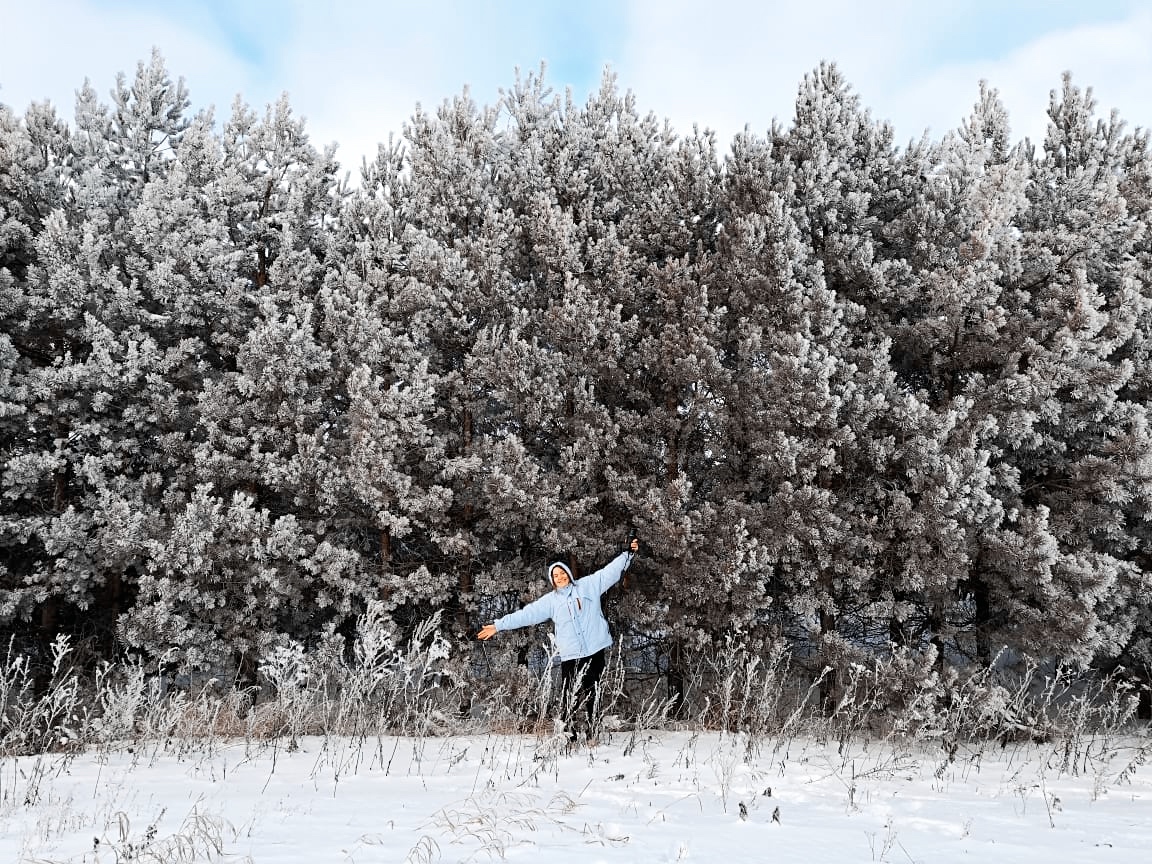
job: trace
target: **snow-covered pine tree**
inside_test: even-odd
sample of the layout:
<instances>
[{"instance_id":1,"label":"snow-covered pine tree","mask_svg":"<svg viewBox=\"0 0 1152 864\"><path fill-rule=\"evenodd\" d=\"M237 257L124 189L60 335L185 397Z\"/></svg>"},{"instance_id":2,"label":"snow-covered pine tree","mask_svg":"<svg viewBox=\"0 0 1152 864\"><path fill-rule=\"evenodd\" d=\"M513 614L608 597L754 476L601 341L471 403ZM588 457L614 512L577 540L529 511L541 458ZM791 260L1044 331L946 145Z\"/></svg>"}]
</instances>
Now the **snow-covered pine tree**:
<instances>
[{"instance_id":1,"label":"snow-covered pine tree","mask_svg":"<svg viewBox=\"0 0 1152 864\"><path fill-rule=\"evenodd\" d=\"M1004 284L1018 271L1019 246L1016 222L1026 203L1027 164L1009 145L1008 117L995 91L982 84L978 104L957 132L949 132L938 145L916 144L903 155L903 176L911 179L907 203L884 228L889 255L904 262L904 276L894 281L885 322L893 343L894 367L904 387L915 391L942 418L952 415L949 453L968 469L946 475L961 480L955 518L964 529L951 556L941 555L939 564L929 561L923 584L936 584L935 592L898 590L896 596L912 616L923 622L935 618L934 633L946 632L949 651L990 661L994 647L1006 644L1005 615L992 609L986 577L985 543L1003 543L1002 532L1014 530L1004 520L1003 506L990 488L995 479L998 428L1005 334L1010 323ZM908 632L906 614L894 622L900 633Z\"/></svg>"},{"instance_id":2,"label":"snow-covered pine tree","mask_svg":"<svg viewBox=\"0 0 1152 864\"><path fill-rule=\"evenodd\" d=\"M1043 656L1092 656L1102 618L1093 611L1107 582L1125 578L1125 567L1106 563L1083 518L1105 502L1131 499L1124 462L1109 456L1113 436L1139 446L1139 431L1122 431L1132 417L1115 396L1131 374L1118 349L1141 314L1131 291L1130 243L1135 234L1107 175L1117 173L1118 130L1090 123L1090 105L1067 83L1063 100L1052 104L1053 124L1042 160L1023 148L1009 149L1008 118L994 91L983 85L973 114L938 146L907 155L922 167L906 173L923 177L913 204L889 227L889 242L908 264L908 276L895 285L890 327L901 380L920 390L938 411L961 409L962 427L986 462L992 478L963 514L969 525L969 560L955 585L961 602L948 620L956 649L987 662L1001 645ZM1090 153L1088 170L1062 168L1071 152L1075 161ZM1088 211L1110 213L1107 226L1088 226ZM1069 468L1084 456L1092 470ZM1093 484L1114 484L1110 493ZM1101 230L1112 239L1093 239Z\"/></svg>"},{"instance_id":3,"label":"snow-covered pine tree","mask_svg":"<svg viewBox=\"0 0 1152 864\"><path fill-rule=\"evenodd\" d=\"M154 48L149 63L139 62L131 86L123 74L119 74L111 94L113 102L110 117L110 130L104 154L119 194L127 201L134 201L153 178L164 175L185 131L191 122L187 112L190 103L189 94L182 78L173 81L158 49Z\"/></svg>"},{"instance_id":4,"label":"snow-covered pine tree","mask_svg":"<svg viewBox=\"0 0 1152 864\"><path fill-rule=\"evenodd\" d=\"M730 377L722 396L724 439L716 444L718 506L736 527L740 565L733 574L745 607L733 611L745 627L800 638L819 650L823 661L836 667L865 646L884 584L879 568L886 554L886 471L896 449L884 426L889 416L915 412L915 403L900 404L887 365L887 344L864 330L862 308L830 291L793 220L786 198L771 187L768 145L747 135L736 140L728 168L731 193L718 264L717 301L725 307L724 360ZM827 677L826 699L836 698L836 673Z\"/></svg>"},{"instance_id":5,"label":"snow-covered pine tree","mask_svg":"<svg viewBox=\"0 0 1152 864\"><path fill-rule=\"evenodd\" d=\"M1132 545L1128 559L1134 566L1121 574L1121 587L1110 596L1120 602L1117 608L1106 602L1098 613L1105 621L1123 621L1119 630L1127 630L1128 636L1102 665L1106 670L1115 665L1123 666L1143 688L1140 692L1142 717L1152 719L1152 591L1148 590L1146 581L1152 569L1152 534L1146 515L1146 483L1152 474L1141 445L1115 455L1131 462L1137 492L1127 506L1132 510L1127 526ZM1136 313L1132 335L1117 351L1114 360L1131 362L1131 376L1119 393L1119 398L1145 406L1152 404L1152 288L1147 274L1152 273L1152 150L1147 129L1138 129L1124 138L1119 186L1128 214L1140 223L1140 231L1132 246L1132 253L1136 259L1134 294L1129 301Z\"/></svg>"},{"instance_id":6,"label":"snow-covered pine tree","mask_svg":"<svg viewBox=\"0 0 1152 864\"><path fill-rule=\"evenodd\" d=\"M748 323L766 347L745 346L737 350L764 370L759 382L769 390L756 397L736 395L731 403L770 406L767 414L753 421L763 429L756 435L775 438L784 458L763 463L772 473L761 478L756 494L769 505L771 534L760 539L770 545L775 594L835 666L847 647L844 637L869 640L873 607L881 589L880 561L885 560L886 504L884 481L895 456L888 413L898 411L903 398L895 392L879 304L887 291L886 263L877 253L879 227L896 161L889 128L872 120L835 66L823 65L801 82L792 127L774 127L763 145L746 136L736 142L727 193L734 239L746 233L733 249L734 258L748 257L748 274L756 288L743 301ZM754 214L761 211L778 214L767 224L756 225ZM837 681L831 677L824 698L834 698Z\"/></svg>"},{"instance_id":7,"label":"snow-covered pine tree","mask_svg":"<svg viewBox=\"0 0 1152 864\"><path fill-rule=\"evenodd\" d=\"M439 608L456 606L457 568L452 564L453 525L449 518L453 478L468 470L468 459L450 459L442 376L445 367L433 337L445 316L450 296L442 285L424 283L412 274L413 238L401 211L415 194L404 172L403 150L384 147L366 174L362 187L348 198L334 229L321 297L325 338L332 348L332 413L314 447L328 467L317 476L319 496L331 514L331 524L341 523L349 546L362 555L360 580L371 596L374 591L401 625L410 626Z\"/></svg>"},{"instance_id":8,"label":"snow-covered pine tree","mask_svg":"<svg viewBox=\"0 0 1152 864\"><path fill-rule=\"evenodd\" d=\"M730 439L725 451L727 483L746 486L746 499L728 504L751 526L750 556L777 608L772 620L791 631L809 629L825 660L837 667L894 643L915 647L934 642L940 660L961 616L956 589L970 571L974 532L996 505L985 490L991 479L969 403L960 398L939 406L897 360L908 366L898 343L894 357L889 336L898 331L912 271L894 229L922 196L921 144L900 155L891 149L888 128L872 122L835 68L824 66L802 84L794 127L773 130L766 143L746 134L736 140L727 170L724 272L728 320L725 355L733 376L727 406ZM837 679L831 676L825 697L835 696Z\"/></svg>"},{"instance_id":9,"label":"snow-covered pine tree","mask_svg":"<svg viewBox=\"0 0 1152 864\"><path fill-rule=\"evenodd\" d=\"M1130 639L1136 621L1125 612L1134 598L1147 595L1148 577L1140 551L1147 532L1144 510L1150 490L1147 404L1129 388L1136 369L1132 359L1148 316L1148 300L1138 254L1145 227L1139 213L1130 211L1120 188L1132 142L1118 117L1097 120L1092 92L1079 90L1066 75L1061 90L1051 96L1048 131L1040 154L1029 149L1028 207L1019 219L1021 256L1019 273L1009 282L1012 325L1006 343L1005 372L1017 381L1015 404L1003 414L1000 441L1007 469L1002 475L1002 499L1020 517L1021 543L1006 547L993 562L1004 580L1020 580L1021 561L1038 563L1024 602L1007 609L1018 639L1033 650L1077 660L1114 656Z\"/></svg>"},{"instance_id":10,"label":"snow-covered pine tree","mask_svg":"<svg viewBox=\"0 0 1152 864\"><path fill-rule=\"evenodd\" d=\"M442 486L446 491L436 524L428 524L427 534L410 538L434 564L420 583L408 586L397 596L411 608L396 610L408 616L427 614L430 602L450 607L456 625L470 629L479 623L471 619L475 593L485 573L501 561L519 556L519 549L510 549L505 538L519 530L514 522L505 527L487 508L485 440L504 431L489 413L488 383L474 373L471 357L480 334L497 321L509 319L512 301L504 274L504 247L513 241L510 219L498 203L493 185L508 164L496 132L498 110L492 106L479 107L467 92L443 104L433 115L419 110L405 128L405 170L387 164L387 153L381 153L380 193L383 204L395 212L386 214L385 223L397 226L392 236L371 248L394 286L389 321L398 336L409 332L416 351L427 355L429 383L435 390L435 414L427 417L439 466L424 487Z\"/></svg>"},{"instance_id":11,"label":"snow-covered pine tree","mask_svg":"<svg viewBox=\"0 0 1152 864\"><path fill-rule=\"evenodd\" d=\"M130 581L146 534L146 514L122 501L139 497L140 483L149 484L153 449L139 438L153 439L175 418L162 408L165 369L157 370L155 393L144 378L157 351L146 335L162 317L133 263L138 251L130 217L149 182L162 182L188 121L182 116L188 102L182 84L171 82L157 54L149 65L140 64L133 88L118 79L115 113L101 104L88 84L77 94L76 133L70 136L43 108L33 107L26 124L33 147L24 175L38 179L22 189L36 220L29 224L32 254L22 272L20 314L15 324L21 346L21 386L29 398L21 438L6 462L6 493L18 514L22 577L7 598L9 610L25 617L35 605L44 637L50 639L57 627L98 636L103 651L110 647L115 617L127 604L125 581Z\"/></svg>"},{"instance_id":12,"label":"snow-covered pine tree","mask_svg":"<svg viewBox=\"0 0 1152 864\"><path fill-rule=\"evenodd\" d=\"M700 135L680 142L652 116L639 115L632 94L620 94L611 75L584 105L549 103L539 82L531 79L506 97L515 139L526 149L507 191L523 225L516 235L525 238L509 268L520 285L521 320L513 320L527 375L515 400L528 422L526 444L547 472L545 490L557 496L558 520L543 519L544 544L574 552L583 568L604 560L618 548L628 523L636 521L655 552L645 592L627 600L630 622L680 626L692 618L671 609L699 588L709 538L691 524L702 499L690 493L689 464L704 457L700 434L710 349L708 296L698 277L700 242L717 173L710 139Z\"/></svg>"},{"instance_id":13,"label":"snow-covered pine tree","mask_svg":"<svg viewBox=\"0 0 1152 864\"><path fill-rule=\"evenodd\" d=\"M323 278L325 223L336 207L333 153L319 154L309 143L304 128L283 99L260 120L239 102L219 141L206 132L178 151L173 175L194 192L165 199L144 229L183 247L165 250L163 285L188 289L165 299L178 323L192 327L198 338L181 342L181 348L195 353L203 376L193 391L195 419L185 468L165 492L165 529L150 548L150 563L140 578L137 603L122 623L123 640L154 655L172 648L197 665L241 658L249 673L261 652L286 637L303 638L338 612L350 615L349 596L359 585L347 575L356 562L320 539L325 517L314 495L318 467L312 458L319 427L331 414L330 350L317 335L317 294ZM179 301L195 306L195 289L204 290L206 305L184 310Z\"/></svg>"},{"instance_id":14,"label":"snow-covered pine tree","mask_svg":"<svg viewBox=\"0 0 1152 864\"><path fill-rule=\"evenodd\" d=\"M559 350L563 414L555 422L555 438L565 445L560 484L567 500L588 502L568 516L586 562L602 560L618 549L627 522L637 525L650 552L634 574L618 604L626 645L654 644L667 655L673 687L679 690L686 672L683 645L720 636L730 625L711 613L709 599L731 565L732 549L709 501L709 445L713 392L720 369L715 334L719 312L712 303L709 285L717 222L715 204L719 168L711 134L697 133L680 138L652 115L640 115L633 94L618 92L614 79L606 74L601 87L578 111L569 102L559 127L565 134L562 148L546 148L556 204L551 217L566 248L543 321L546 342Z\"/></svg>"},{"instance_id":15,"label":"snow-covered pine tree","mask_svg":"<svg viewBox=\"0 0 1152 864\"><path fill-rule=\"evenodd\" d=\"M37 265L36 239L50 215L67 204L68 167L72 156L69 129L49 104L33 104L22 117L0 104L0 188L0 455L2 492L0 516L0 624L6 633L33 633L27 623L35 616L47 642L55 636L56 601L36 586L36 575L44 570L46 553L37 532L53 498L51 455L45 455L49 430L41 428L44 419L38 410L39 395L28 386L39 370L53 365L59 338L52 330L52 304L30 284L29 270ZM39 279L34 268L30 280ZM21 638L21 649L30 645Z\"/></svg>"}]
</instances>

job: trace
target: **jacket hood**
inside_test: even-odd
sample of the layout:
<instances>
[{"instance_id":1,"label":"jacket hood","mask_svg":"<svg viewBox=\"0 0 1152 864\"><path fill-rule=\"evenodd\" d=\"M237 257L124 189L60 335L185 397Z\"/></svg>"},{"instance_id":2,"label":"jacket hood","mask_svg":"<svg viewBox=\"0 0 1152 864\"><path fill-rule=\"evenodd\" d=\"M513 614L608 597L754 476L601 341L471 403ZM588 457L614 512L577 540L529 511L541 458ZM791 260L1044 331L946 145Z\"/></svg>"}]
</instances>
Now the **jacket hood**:
<instances>
[{"instance_id":1,"label":"jacket hood","mask_svg":"<svg viewBox=\"0 0 1152 864\"><path fill-rule=\"evenodd\" d=\"M554 568L559 567L563 569L567 573L570 584L574 583L575 579L571 569L568 565L561 561L556 561L550 564L549 564L546 570L546 577L550 585L554 588L556 588L552 581L551 574Z\"/></svg>"}]
</instances>

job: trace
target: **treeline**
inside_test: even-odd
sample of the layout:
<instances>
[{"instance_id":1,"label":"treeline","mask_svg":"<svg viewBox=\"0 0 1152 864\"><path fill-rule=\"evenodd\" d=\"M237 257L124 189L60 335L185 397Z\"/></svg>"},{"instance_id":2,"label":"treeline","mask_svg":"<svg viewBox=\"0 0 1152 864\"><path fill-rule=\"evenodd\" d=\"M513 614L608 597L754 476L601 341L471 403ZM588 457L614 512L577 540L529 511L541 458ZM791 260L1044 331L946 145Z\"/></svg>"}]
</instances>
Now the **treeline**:
<instances>
[{"instance_id":1,"label":"treeline","mask_svg":"<svg viewBox=\"0 0 1152 864\"><path fill-rule=\"evenodd\" d=\"M898 144L889 125L873 119L835 66L822 66L802 81L792 122L721 146L705 131L681 135L638 107L610 78L581 106L529 75L488 107L464 94L422 114L349 185L331 150L318 152L285 99L260 114L238 101L226 119L189 111L189 95L156 54L104 100L86 83L70 123L46 103L0 114L0 626L25 651L64 633L81 636L97 656L128 650L155 660L248 666L289 640L309 644L343 633L372 600L382 600L401 629L445 608L444 626L458 637L544 589L543 564L560 551L585 571L609 558L635 525L647 553L611 606L617 626L676 666L678 653L740 633L745 644L788 637L836 668L902 645L933 663L987 663L1002 649L1112 668L1149 669L1152 331L1152 159L1146 133L1097 116L1091 94L1066 81L1052 96L1046 140L1015 143L996 91L981 86L972 114L946 135Z\"/></svg>"}]
</instances>

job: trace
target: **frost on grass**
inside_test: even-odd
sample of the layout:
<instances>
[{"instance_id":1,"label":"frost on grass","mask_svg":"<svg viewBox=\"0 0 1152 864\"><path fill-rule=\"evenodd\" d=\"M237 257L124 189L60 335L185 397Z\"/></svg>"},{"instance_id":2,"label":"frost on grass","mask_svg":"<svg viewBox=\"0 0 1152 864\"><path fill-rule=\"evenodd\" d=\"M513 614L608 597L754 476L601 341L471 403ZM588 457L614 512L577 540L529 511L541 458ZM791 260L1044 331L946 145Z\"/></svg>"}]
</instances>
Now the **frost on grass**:
<instances>
[{"instance_id":1,"label":"frost on grass","mask_svg":"<svg viewBox=\"0 0 1152 864\"><path fill-rule=\"evenodd\" d=\"M350 653L287 646L262 673L265 683L258 692L211 683L195 693L158 685L136 666L104 667L95 679L71 669L67 640L57 643L56 676L42 692L26 680L25 664L11 659L2 676L7 697L0 777L1 851L26 861L327 860L342 854L358 861L582 860L593 847L604 861L738 860L749 848L804 849L816 841L842 860L958 860L994 849L1005 860L1028 860L1045 849L1035 832L1083 850L1113 849L1114 860L1130 860L1152 837L1138 816L1151 793L1145 773L1152 744L1126 689L1024 667L1015 677L984 672L909 690L884 666L860 666L844 680L831 713L820 699L823 677L801 675L787 651L764 658L734 644L703 659L682 703L615 673L604 703L616 720L605 725L595 746L571 745L545 668L513 688L496 680L485 694L490 712L453 712L466 682L432 621L401 643L383 615L364 615ZM523 715L510 733L510 707Z\"/></svg>"},{"instance_id":2,"label":"frost on grass","mask_svg":"<svg viewBox=\"0 0 1152 864\"><path fill-rule=\"evenodd\" d=\"M75 755L66 771L52 771L37 804L5 805L0 850L6 860L50 862L331 860L433 862L504 860L659 862L703 860L746 860L750 850L771 849L780 860L809 860L814 844L835 860L962 862L981 855L1012 861L1075 860L1142 861L1152 830L1143 816L1152 787L1142 772L1070 775L1054 770L1054 750L1035 741L965 750L941 773L933 746L881 741L841 743L806 734L773 744L751 759L740 734L653 731L627 756L619 736L555 760L540 760L541 741L534 736L491 735L386 741L395 754L388 769L365 758L350 772L324 758L326 752L358 743L305 736L291 753L237 742L196 758L161 752L139 761L127 753ZM4 760L4 786L18 776L26 760ZM1139 740L1115 740L1110 746L1131 756L1143 745Z\"/></svg>"}]
</instances>

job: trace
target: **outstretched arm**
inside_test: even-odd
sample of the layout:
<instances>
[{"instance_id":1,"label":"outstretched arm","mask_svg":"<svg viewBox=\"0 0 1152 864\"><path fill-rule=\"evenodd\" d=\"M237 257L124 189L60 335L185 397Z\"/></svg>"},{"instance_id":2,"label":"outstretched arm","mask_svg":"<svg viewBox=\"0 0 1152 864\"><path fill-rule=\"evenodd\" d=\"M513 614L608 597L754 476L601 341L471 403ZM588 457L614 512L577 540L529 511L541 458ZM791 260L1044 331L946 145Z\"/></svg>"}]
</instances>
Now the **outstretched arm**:
<instances>
[{"instance_id":1,"label":"outstretched arm","mask_svg":"<svg viewBox=\"0 0 1152 864\"><path fill-rule=\"evenodd\" d=\"M619 555L603 568L586 577L595 586L597 593L601 595L620 580L621 576L628 567L639 548L639 541L634 536L630 541L628 549Z\"/></svg>"},{"instance_id":2,"label":"outstretched arm","mask_svg":"<svg viewBox=\"0 0 1152 864\"><path fill-rule=\"evenodd\" d=\"M549 595L545 595L515 612L501 617L494 622L485 625L478 633L478 638L482 640L490 639L498 632L510 630L541 623L551 618L552 608Z\"/></svg>"}]
</instances>

